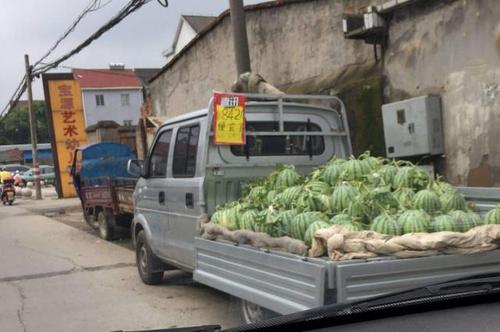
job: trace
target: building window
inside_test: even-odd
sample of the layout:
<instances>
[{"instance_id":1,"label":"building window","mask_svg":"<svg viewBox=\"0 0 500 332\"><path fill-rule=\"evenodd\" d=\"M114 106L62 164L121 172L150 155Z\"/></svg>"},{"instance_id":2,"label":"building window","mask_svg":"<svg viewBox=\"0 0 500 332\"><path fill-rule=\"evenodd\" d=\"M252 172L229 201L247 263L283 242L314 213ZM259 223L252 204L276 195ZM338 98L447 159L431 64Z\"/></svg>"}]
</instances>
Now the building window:
<instances>
[{"instance_id":1,"label":"building window","mask_svg":"<svg viewBox=\"0 0 500 332\"><path fill-rule=\"evenodd\" d=\"M104 95L98 95L94 96L96 97L96 105L99 106L104 106Z\"/></svg>"},{"instance_id":2,"label":"building window","mask_svg":"<svg viewBox=\"0 0 500 332\"><path fill-rule=\"evenodd\" d=\"M130 101L129 94L121 94L121 106L128 106L130 105Z\"/></svg>"}]
</instances>

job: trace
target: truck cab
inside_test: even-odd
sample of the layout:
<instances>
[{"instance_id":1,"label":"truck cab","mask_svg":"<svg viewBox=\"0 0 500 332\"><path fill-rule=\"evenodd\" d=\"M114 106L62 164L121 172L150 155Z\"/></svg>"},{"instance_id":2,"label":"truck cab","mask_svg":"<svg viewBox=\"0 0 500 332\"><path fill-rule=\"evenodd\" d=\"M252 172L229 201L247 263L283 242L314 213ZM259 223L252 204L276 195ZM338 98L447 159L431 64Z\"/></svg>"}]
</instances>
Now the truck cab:
<instances>
[{"instance_id":1,"label":"truck cab","mask_svg":"<svg viewBox=\"0 0 500 332\"><path fill-rule=\"evenodd\" d=\"M136 174L139 165L142 170L134 192L134 215L132 234L136 250L139 273L143 281L149 284L162 281L164 269L179 268L186 271L193 271L195 267L195 238L198 234L200 216L212 214L217 205L240 198L243 185L251 179L267 176L279 164L293 164L299 172L304 174L335 156L344 158L352 153L344 106L339 98L326 96L290 96L246 95L247 101L245 106L246 124L246 136L245 145L216 145L213 141L213 101L207 108L170 119L159 128L143 165L136 161L129 162L129 170Z\"/></svg>"}]
</instances>

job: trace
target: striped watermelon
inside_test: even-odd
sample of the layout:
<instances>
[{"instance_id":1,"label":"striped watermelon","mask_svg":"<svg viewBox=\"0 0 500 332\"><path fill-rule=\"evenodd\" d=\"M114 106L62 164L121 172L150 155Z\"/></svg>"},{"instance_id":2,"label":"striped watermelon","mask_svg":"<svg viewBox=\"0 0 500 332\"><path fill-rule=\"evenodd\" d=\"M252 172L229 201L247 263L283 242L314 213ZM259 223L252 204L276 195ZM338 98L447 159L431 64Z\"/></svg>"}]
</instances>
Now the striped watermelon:
<instances>
[{"instance_id":1,"label":"striped watermelon","mask_svg":"<svg viewBox=\"0 0 500 332\"><path fill-rule=\"evenodd\" d=\"M289 210L283 211L278 214L276 228L276 236L291 236L290 232L293 220L296 216L298 214L298 210L294 209Z\"/></svg>"},{"instance_id":2,"label":"striped watermelon","mask_svg":"<svg viewBox=\"0 0 500 332\"><path fill-rule=\"evenodd\" d=\"M345 224L350 223L352 222L352 218L350 215L341 213L342 214L338 214L331 218L329 221L330 224L336 224L341 225Z\"/></svg>"},{"instance_id":3,"label":"striped watermelon","mask_svg":"<svg viewBox=\"0 0 500 332\"><path fill-rule=\"evenodd\" d=\"M434 232L438 232L447 231L454 232L459 230L459 228L455 221L455 220L452 216L444 214L445 215L440 215L434 218L431 222L431 226L430 230Z\"/></svg>"},{"instance_id":4,"label":"striped watermelon","mask_svg":"<svg viewBox=\"0 0 500 332\"><path fill-rule=\"evenodd\" d=\"M342 177L347 180L362 180L365 175L369 174L371 170L369 164L368 164L364 161L352 158L351 158L343 165L344 169L344 171Z\"/></svg>"},{"instance_id":5,"label":"striped watermelon","mask_svg":"<svg viewBox=\"0 0 500 332\"><path fill-rule=\"evenodd\" d=\"M359 193L359 191L355 188L346 183L344 183L335 187L335 188L330 198L331 199L330 204L331 210L335 213L339 213L349 207L350 202L354 200Z\"/></svg>"},{"instance_id":6,"label":"striped watermelon","mask_svg":"<svg viewBox=\"0 0 500 332\"><path fill-rule=\"evenodd\" d=\"M456 192L445 192L440 197L442 205L443 211L448 212L454 210L461 210L465 211L466 209L466 202L464 198L460 193Z\"/></svg>"},{"instance_id":7,"label":"striped watermelon","mask_svg":"<svg viewBox=\"0 0 500 332\"><path fill-rule=\"evenodd\" d=\"M333 186L338 182L343 171L343 167L341 165L337 164L333 164L326 167L322 174L322 180L327 183L331 186Z\"/></svg>"},{"instance_id":8,"label":"striped watermelon","mask_svg":"<svg viewBox=\"0 0 500 332\"><path fill-rule=\"evenodd\" d=\"M239 221L240 206L238 205L234 205L236 206L225 208L222 212L222 213L220 221L220 225L225 227L230 230L236 230L238 229Z\"/></svg>"},{"instance_id":9,"label":"striped watermelon","mask_svg":"<svg viewBox=\"0 0 500 332\"><path fill-rule=\"evenodd\" d=\"M458 210L454 211L449 212L449 214L455 221L456 226L456 230L460 232L466 232L470 229L476 226L477 221L472 218L471 219L471 215L464 211Z\"/></svg>"},{"instance_id":10,"label":"striped watermelon","mask_svg":"<svg viewBox=\"0 0 500 332\"><path fill-rule=\"evenodd\" d=\"M416 192L413 202L414 208L423 210L430 214L433 214L441 210L441 202L438 196L433 191L426 189Z\"/></svg>"},{"instance_id":11,"label":"striped watermelon","mask_svg":"<svg viewBox=\"0 0 500 332\"><path fill-rule=\"evenodd\" d=\"M394 179L394 188L409 188L413 189L417 191L423 189L428 185L430 181L430 177L428 173L421 169L417 167L413 166L406 166L399 168Z\"/></svg>"},{"instance_id":12,"label":"striped watermelon","mask_svg":"<svg viewBox=\"0 0 500 332\"><path fill-rule=\"evenodd\" d=\"M312 180L305 184L304 188L309 191L316 193L322 194L326 194L327 195L331 193L331 189L329 185L327 183L320 181L316 180Z\"/></svg>"},{"instance_id":13,"label":"striped watermelon","mask_svg":"<svg viewBox=\"0 0 500 332\"><path fill-rule=\"evenodd\" d=\"M342 225L347 232L356 232L364 230L364 228L363 224L356 222L352 222L350 223L344 224Z\"/></svg>"},{"instance_id":14,"label":"striped watermelon","mask_svg":"<svg viewBox=\"0 0 500 332\"><path fill-rule=\"evenodd\" d=\"M430 216L425 212L421 210L406 210L399 216L398 221L401 227L404 234L408 233L427 232L430 227Z\"/></svg>"},{"instance_id":15,"label":"striped watermelon","mask_svg":"<svg viewBox=\"0 0 500 332\"><path fill-rule=\"evenodd\" d=\"M383 234L394 236L401 235L402 233L401 227L396 218L384 213L375 218L370 225L370 230Z\"/></svg>"},{"instance_id":16,"label":"striped watermelon","mask_svg":"<svg viewBox=\"0 0 500 332\"><path fill-rule=\"evenodd\" d=\"M256 186L252 188L251 189L247 196L246 196L249 201L256 202L262 201L266 196L268 193L267 189L263 186Z\"/></svg>"},{"instance_id":17,"label":"striped watermelon","mask_svg":"<svg viewBox=\"0 0 500 332\"><path fill-rule=\"evenodd\" d=\"M312 240L317 230L329 228L331 225L323 221L317 221L310 224L305 233L304 237L304 241L306 245L311 246Z\"/></svg>"},{"instance_id":18,"label":"striped watermelon","mask_svg":"<svg viewBox=\"0 0 500 332\"><path fill-rule=\"evenodd\" d=\"M372 210L370 209L374 207L369 205L364 201L359 197L361 196L357 196L357 198L349 203L349 205L347 209L347 214L355 221L365 223L363 222L367 222L371 215ZM375 213L373 214L377 214L379 213Z\"/></svg>"},{"instance_id":19,"label":"striped watermelon","mask_svg":"<svg viewBox=\"0 0 500 332\"><path fill-rule=\"evenodd\" d=\"M222 217L223 210L219 209L220 210L216 210L212 215L210 219L210 222L216 224L220 224Z\"/></svg>"},{"instance_id":20,"label":"striped watermelon","mask_svg":"<svg viewBox=\"0 0 500 332\"><path fill-rule=\"evenodd\" d=\"M330 209L330 203L329 196L312 192L304 192L298 200L297 205L300 208L306 211L315 211L328 212Z\"/></svg>"},{"instance_id":21,"label":"striped watermelon","mask_svg":"<svg viewBox=\"0 0 500 332\"><path fill-rule=\"evenodd\" d=\"M292 226L290 231L292 237L296 239L303 240L308 227L314 222L319 221L323 221L327 222L328 220L327 216L320 212L302 212L295 216L292 222Z\"/></svg>"},{"instance_id":22,"label":"striped watermelon","mask_svg":"<svg viewBox=\"0 0 500 332\"><path fill-rule=\"evenodd\" d=\"M267 204L272 204L277 195L277 191L273 190L271 190L267 193L266 200Z\"/></svg>"},{"instance_id":23,"label":"striped watermelon","mask_svg":"<svg viewBox=\"0 0 500 332\"><path fill-rule=\"evenodd\" d=\"M278 200L280 204L286 208L292 208L294 204L298 199L301 195L303 191L304 191L303 186L292 186L292 187L285 189L280 195Z\"/></svg>"},{"instance_id":24,"label":"striped watermelon","mask_svg":"<svg viewBox=\"0 0 500 332\"><path fill-rule=\"evenodd\" d=\"M295 167L292 165L286 165L282 171L277 175L275 183L276 190L280 191L295 185L299 183L301 179L301 176L295 171Z\"/></svg>"},{"instance_id":25,"label":"striped watermelon","mask_svg":"<svg viewBox=\"0 0 500 332\"><path fill-rule=\"evenodd\" d=\"M485 214L484 219L484 224L500 224L500 206L497 206L493 209L492 209Z\"/></svg>"},{"instance_id":26,"label":"striped watermelon","mask_svg":"<svg viewBox=\"0 0 500 332\"><path fill-rule=\"evenodd\" d=\"M382 178L385 184L390 186L393 187L394 178L396 175L398 171L398 169L395 165L391 164L387 164L387 165L382 166L377 172Z\"/></svg>"},{"instance_id":27,"label":"striped watermelon","mask_svg":"<svg viewBox=\"0 0 500 332\"><path fill-rule=\"evenodd\" d=\"M259 215L259 211L256 209L249 209L242 213L242 214L239 219L239 228L242 229L251 230L255 230L255 225L258 221L260 217Z\"/></svg>"}]
</instances>

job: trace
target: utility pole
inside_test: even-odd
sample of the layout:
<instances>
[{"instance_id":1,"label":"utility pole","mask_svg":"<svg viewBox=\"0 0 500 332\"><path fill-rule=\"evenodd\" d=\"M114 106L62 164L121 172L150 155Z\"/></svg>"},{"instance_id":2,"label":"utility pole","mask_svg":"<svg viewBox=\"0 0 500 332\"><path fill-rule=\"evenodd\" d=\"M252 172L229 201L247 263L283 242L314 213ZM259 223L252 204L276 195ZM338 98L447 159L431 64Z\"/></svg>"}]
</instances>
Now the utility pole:
<instances>
[{"instance_id":1,"label":"utility pole","mask_svg":"<svg viewBox=\"0 0 500 332\"><path fill-rule=\"evenodd\" d=\"M26 77L26 81L28 100L28 105L30 128L32 148L32 160L34 177L35 187L35 198L38 200L42 199L40 181L40 173L37 155L37 137L36 118L33 107L33 101L31 81L32 77L31 72L31 67L29 63L29 57L26 53L24 56L25 60Z\"/></svg>"},{"instance_id":2,"label":"utility pole","mask_svg":"<svg viewBox=\"0 0 500 332\"><path fill-rule=\"evenodd\" d=\"M246 72L250 72L251 70L249 51L247 33L245 15L244 9L243 0L229 0L230 6L230 15L233 33L234 48L236 61L238 78L242 74Z\"/></svg>"}]
</instances>

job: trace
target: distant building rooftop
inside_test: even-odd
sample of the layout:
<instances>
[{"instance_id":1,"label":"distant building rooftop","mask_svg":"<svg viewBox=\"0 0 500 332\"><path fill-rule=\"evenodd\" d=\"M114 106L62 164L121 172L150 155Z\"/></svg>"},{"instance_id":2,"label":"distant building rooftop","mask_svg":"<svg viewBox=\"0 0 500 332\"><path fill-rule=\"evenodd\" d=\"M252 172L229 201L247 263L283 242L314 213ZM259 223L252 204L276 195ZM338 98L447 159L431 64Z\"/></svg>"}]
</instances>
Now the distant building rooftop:
<instances>
[{"instance_id":1,"label":"distant building rooftop","mask_svg":"<svg viewBox=\"0 0 500 332\"><path fill-rule=\"evenodd\" d=\"M73 75L76 80L78 80L82 89L116 88L141 88L142 86L141 80L137 76L133 69L121 69L117 70L107 69L73 69Z\"/></svg>"},{"instance_id":2,"label":"distant building rooftop","mask_svg":"<svg viewBox=\"0 0 500 332\"><path fill-rule=\"evenodd\" d=\"M209 23L210 23L217 17L211 16L210 16L188 15L182 15L182 16L190 25L195 31L196 33L200 33L203 29L207 27Z\"/></svg>"}]
</instances>

